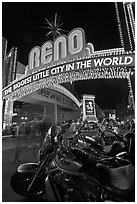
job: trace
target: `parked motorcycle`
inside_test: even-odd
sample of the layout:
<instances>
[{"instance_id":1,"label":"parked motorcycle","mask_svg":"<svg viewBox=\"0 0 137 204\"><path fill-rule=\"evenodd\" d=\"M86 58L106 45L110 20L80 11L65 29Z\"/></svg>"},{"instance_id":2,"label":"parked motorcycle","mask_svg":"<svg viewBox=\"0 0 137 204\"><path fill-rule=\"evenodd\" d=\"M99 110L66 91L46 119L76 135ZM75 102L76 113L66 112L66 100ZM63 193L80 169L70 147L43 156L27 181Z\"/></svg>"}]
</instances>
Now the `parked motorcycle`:
<instances>
[{"instance_id":1,"label":"parked motorcycle","mask_svg":"<svg viewBox=\"0 0 137 204\"><path fill-rule=\"evenodd\" d=\"M72 193L70 197L72 196L74 200L73 194L78 188L80 195L83 195L83 198L89 201L105 201L109 200L114 201L134 201L135 195L135 188L134 184L135 174L134 176L135 171L134 167L132 163L129 158L128 152L121 152L115 155L115 157L103 157L105 156L95 152L90 149L90 154L83 148L75 148L74 145L68 153L64 154L61 153L56 155L55 162L58 167L61 171L73 176L73 183L75 180L75 188L73 187ZM84 191L83 190L84 183L88 183L88 190ZM108 178L105 182L105 179L108 173ZM129 178L131 173L131 179ZM88 195L85 193L88 192ZM79 184L82 183L82 185ZM71 155L70 153L71 150ZM85 182L84 181L85 178Z\"/></svg>"},{"instance_id":2,"label":"parked motorcycle","mask_svg":"<svg viewBox=\"0 0 137 204\"><path fill-rule=\"evenodd\" d=\"M57 149L58 148L60 143L59 140L60 139L62 134L66 131L70 125L70 121L66 124L62 125L61 131L60 131L58 135L56 135L56 126L51 126L48 131L43 142L42 146L40 147L38 155L39 159L38 163L28 163L22 164L18 167L16 171L12 176L10 182L12 188L16 193L28 198L34 199L38 199L42 198L46 199L45 196L47 192L45 184L50 180L49 176L51 172L58 172L59 170L54 163L53 160L55 156ZM59 136L58 142L56 145L55 139L54 141L55 136ZM50 191L50 187L49 186L48 191ZM53 198L54 199L56 200L57 199ZM46 183L44 182L47 181Z\"/></svg>"},{"instance_id":3,"label":"parked motorcycle","mask_svg":"<svg viewBox=\"0 0 137 204\"><path fill-rule=\"evenodd\" d=\"M131 162L127 164L126 162L120 166L116 167L111 167L100 161L105 157L99 158L99 152L96 153L93 151L90 153L81 148L72 146L71 143L67 137L67 134L65 134L71 125L71 120L69 122L63 125L59 133L56 133L56 127L54 126L50 127L42 145L39 151L39 163L28 163L20 165L15 173L12 177L10 182L12 187L15 192L19 194L28 198L35 199L43 199L44 201L61 202L68 202L73 201L81 202L108 201L106 200L115 201L134 201L134 167ZM108 175L107 181L102 180L102 175L105 179ZM124 158L119 155L119 160ZM110 159L110 163L112 162L110 157L106 157Z\"/></svg>"},{"instance_id":4,"label":"parked motorcycle","mask_svg":"<svg viewBox=\"0 0 137 204\"><path fill-rule=\"evenodd\" d=\"M101 154L108 156L114 156L120 152L123 151L125 151L125 145L123 139L116 133L111 130L110 130L106 128L102 131L101 128L98 128L97 134L94 136L87 136L86 133L83 133L83 125L84 127L83 123L79 128L74 136L73 142L78 146L78 145L84 148L91 149L91 148L96 150L97 151ZM105 132L107 132L107 134L111 134L110 136L111 140L112 141L108 143L109 137L108 135L106 139Z\"/></svg>"}]
</instances>

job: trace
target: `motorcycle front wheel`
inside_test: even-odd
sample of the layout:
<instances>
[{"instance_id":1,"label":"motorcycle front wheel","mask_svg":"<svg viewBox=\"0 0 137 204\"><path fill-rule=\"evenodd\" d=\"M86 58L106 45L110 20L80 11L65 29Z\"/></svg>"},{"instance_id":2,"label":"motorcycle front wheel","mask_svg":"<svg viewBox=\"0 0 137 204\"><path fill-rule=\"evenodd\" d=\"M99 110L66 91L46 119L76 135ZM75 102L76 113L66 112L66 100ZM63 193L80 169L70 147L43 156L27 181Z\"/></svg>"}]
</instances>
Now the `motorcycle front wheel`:
<instances>
[{"instance_id":1,"label":"motorcycle front wheel","mask_svg":"<svg viewBox=\"0 0 137 204\"><path fill-rule=\"evenodd\" d=\"M28 190L29 186L31 182L34 177L35 174L34 173L22 172L24 173L15 172L11 178L10 183L11 186L14 191L18 194L25 197L29 198L33 198L33 199L37 198L41 198L42 195L46 194L45 184L45 180L42 176L38 178L37 179L30 190Z\"/></svg>"}]
</instances>

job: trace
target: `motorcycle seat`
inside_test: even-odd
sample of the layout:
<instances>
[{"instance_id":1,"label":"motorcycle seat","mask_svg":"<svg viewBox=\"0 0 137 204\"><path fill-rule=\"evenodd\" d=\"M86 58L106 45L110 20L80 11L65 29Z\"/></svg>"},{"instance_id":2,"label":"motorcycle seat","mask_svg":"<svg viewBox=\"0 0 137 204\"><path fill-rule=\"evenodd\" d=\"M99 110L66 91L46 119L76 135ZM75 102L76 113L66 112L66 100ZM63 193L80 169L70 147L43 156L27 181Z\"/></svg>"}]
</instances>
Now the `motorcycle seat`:
<instances>
[{"instance_id":1,"label":"motorcycle seat","mask_svg":"<svg viewBox=\"0 0 137 204\"><path fill-rule=\"evenodd\" d=\"M106 154L106 155L110 156L114 156L122 151L126 150L125 149L124 143L123 142L115 141L110 147L112 148L108 149L110 150L105 152ZM105 148L104 149L105 151Z\"/></svg>"},{"instance_id":2,"label":"motorcycle seat","mask_svg":"<svg viewBox=\"0 0 137 204\"><path fill-rule=\"evenodd\" d=\"M96 166L96 170L97 176L102 187L111 194L116 197L119 198L129 201L133 201L135 198L135 170L132 164L129 165L116 168L111 168L102 164L98 163Z\"/></svg>"},{"instance_id":3,"label":"motorcycle seat","mask_svg":"<svg viewBox=\"0 0 137 204\"><path fill-rule=\"evenodd\" d=\"M92 177L96 178L96 167L97 163L96 158L92 155L90 155L85 161L81 167L79 171L84 173Z\"/></svg>"}]
</instances>

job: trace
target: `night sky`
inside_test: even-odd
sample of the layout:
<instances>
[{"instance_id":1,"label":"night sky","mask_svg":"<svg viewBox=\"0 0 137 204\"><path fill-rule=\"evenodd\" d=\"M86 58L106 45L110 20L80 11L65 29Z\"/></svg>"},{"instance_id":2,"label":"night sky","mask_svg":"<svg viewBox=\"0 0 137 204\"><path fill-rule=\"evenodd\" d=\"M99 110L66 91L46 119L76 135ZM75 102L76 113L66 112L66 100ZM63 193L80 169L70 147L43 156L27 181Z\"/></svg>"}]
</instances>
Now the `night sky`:
<instances>
[{"instance_id":1,"label":"night sky","mask_svg":"<svg viewBox=\"0 0 137 204\"><path fill-rule=\"evenodd\" d=\"M28 63L28 55L31 49L36 45L40 46L46 41L52 38L46 37L47 30L41 28L41 26L47 26L45 22L45 18L49 19L54 19L56 11L60 17L61 15L62 22L65 22L62 27L63 29L67 30L66 35L73 29L77 27L80 27L84 29L86 37L86 42L90 42L94 45L94 49L98 50L116 48L121 47L117 22L115 10L115 4L112 2L45 2L32 2L28 3L24 2L16 3L18 2L3 2L2 5L2 35L7 38L8 42L8 50L13 46L17 46L18 50L18 61L25 65L29 64ZM116 104L122 101L123 98L127 99L128 93L128 88L126 80L116 80L90 80L84 81L74 82L76 92L78 93L78 97L85 93L94 94L96 98L96 103L102 108L115 108Z\"/></svg>"}]
</instances>

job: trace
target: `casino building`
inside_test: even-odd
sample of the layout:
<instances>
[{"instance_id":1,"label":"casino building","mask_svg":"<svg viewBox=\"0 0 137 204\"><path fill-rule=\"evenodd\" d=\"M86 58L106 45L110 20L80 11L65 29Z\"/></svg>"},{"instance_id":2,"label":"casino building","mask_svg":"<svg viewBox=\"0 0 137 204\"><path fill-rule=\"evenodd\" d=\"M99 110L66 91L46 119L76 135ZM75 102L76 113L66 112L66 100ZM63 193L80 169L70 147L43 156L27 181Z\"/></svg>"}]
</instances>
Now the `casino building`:
<instances>
[{"instance_id":1,"label":"casino building","mask_svg":"<svg viewBox=\"0 0 137 204\"><path fill-rule=\"evenodd\" d=\"M17 48L12 48L7 54L7 40L3 37L3 48L2 57L3 61L2 66L2 82L3 88L2 92L3 98L3 129L10 126L13 123L24 123L29 121L46 119L50 123L60 124L65 121L71 119L76 119L80 117L82 104L76 97L73 85L73 81L95 79L126 78L129 85L129 91L131 98L133 107L134 109L134 100L131 82L130 79L130 75L134 73L135 30L135 5L131 2L124 3L115 3L115 7L119 31L121 43L121 47L107 50L94 51L94 47L91 42L86 44L83 29L77 28L70 32L67 37L59 36L53 43L47 42L44 43L41 48L35 47L31 50L29 55L28 66L26 67L17 61ZM88 111L83 105L83 114L85 119L87 117L86 112L89 114L88 117L96 120L96 115L95 110ZM85 96L84 100L84 104L91 105L95 108L94 100L94 96L90 99Z\"/></svg>"}]
</instances>

